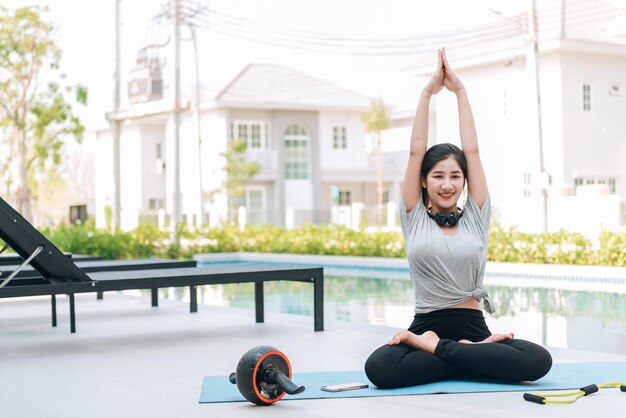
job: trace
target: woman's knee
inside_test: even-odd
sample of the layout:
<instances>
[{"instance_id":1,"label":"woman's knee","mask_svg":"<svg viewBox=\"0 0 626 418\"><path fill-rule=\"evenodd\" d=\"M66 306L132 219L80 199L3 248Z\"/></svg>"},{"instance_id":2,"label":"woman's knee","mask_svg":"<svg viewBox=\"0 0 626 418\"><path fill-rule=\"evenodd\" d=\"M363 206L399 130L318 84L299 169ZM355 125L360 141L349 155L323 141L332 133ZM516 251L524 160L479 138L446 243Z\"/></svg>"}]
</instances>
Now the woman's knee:
<instances>
[{"instance_id":1,"label":"woman's knee","mask_svg":"<svg viewBox=\"0 0 626 418\"><path fill-rule=\"evenodd\" d=\"M365 372L369 380L376 386L380 388L395 388L425 384L448 377L455 372L455 367L437 358L434 354L414 349L403 344L391 346L387 345L381 347L372 353L365 363Z\"/></svg>"},{"instance_id":2,"label":"woman's knee","mask_svg":"<svg viewBox=\"0 0 626 418\"><path fill-rule=\"evenodd\" d=\"M528 380L532 381L537 380L543 377L548 374L551 369L553 362L552 357L548 350L541 346L535 344L533 352L532 361L533 365L532 370L533 374Z\"/></svg>"},{"instance_id":3,"label":"woman's knee","mask_svg":"<svg viewBox=\"0 0 626 418\"><path fill-rule=\"evenodd\" d=\"M391 361L387 351L384 346L374 351L368 358L365 363L364 368L366 374L369 380L377 387L388 387L390 374L389 371Z\"/></svg>"},{"instance_id":4,"label":"woman's knee","mask_svg":"<svg viewBox=\"0 0 626 418\"><path fill-rule=\"evenodd\" d=\"M511 340L510 345L525 353L524 369L527 376L522 380L531 381L535 381L545 376L551 369L553 362L552 357L548 350L542 346L525 340Z\"/></svg>"},{"instance_id":5,"label":"woman's knee","mask_svg":"<svg viewBox=\"0 0 626 418\"><path fill-rule=\"evenodd\" d=\"M372 353L366 361L364 368L366 374L371 383L380 388L391 388L401 386L398 378L402 359L406 356L406 351L397 346L390 346L386 345L379 348Z\"/></svg>"}]
</instances>

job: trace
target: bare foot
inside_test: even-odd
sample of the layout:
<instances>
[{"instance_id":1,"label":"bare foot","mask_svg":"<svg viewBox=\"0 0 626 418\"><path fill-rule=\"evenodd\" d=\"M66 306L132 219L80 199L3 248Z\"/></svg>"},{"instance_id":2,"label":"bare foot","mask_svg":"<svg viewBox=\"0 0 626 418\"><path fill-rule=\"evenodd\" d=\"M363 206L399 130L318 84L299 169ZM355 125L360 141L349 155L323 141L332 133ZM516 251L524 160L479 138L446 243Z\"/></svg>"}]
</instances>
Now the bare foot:
<instances>
[{"instance_id":1,"label":"bare foot","mask_svg":"<svg viewBox=\"0 0 626 418\"><path fill-rule=\"evenodd\" d=\"M418 335L406 330L402 330L397 333L388 341L388 345L396 345L403 343L413 348L432 353L434 353L436 346L440 339L436 333L432 331L427 331L422 334Z\"/></svg>"},{"instance_id":2,"label":"bare foot","mask_svg":"<svg viewBox=\"0 0 626 418\"><path fill-rule=\"evenodd\" d=\"M485 339L485 340L477 342L476 343L496 343L510 339L514 339L514 334L515 333L511 332L510 333L502 334L493 334ZM463 339L458 341L460 343L471 344L475 343L467 339Z\"/></svg>"}]
</instances>

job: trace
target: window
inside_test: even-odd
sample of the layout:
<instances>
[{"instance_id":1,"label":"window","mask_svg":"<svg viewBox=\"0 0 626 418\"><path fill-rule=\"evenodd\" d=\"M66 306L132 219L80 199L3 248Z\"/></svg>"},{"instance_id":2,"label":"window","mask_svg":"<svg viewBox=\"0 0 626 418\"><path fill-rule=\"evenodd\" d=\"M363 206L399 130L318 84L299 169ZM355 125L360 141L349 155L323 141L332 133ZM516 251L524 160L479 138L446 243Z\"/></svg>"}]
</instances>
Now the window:
<instances>
[{"instance_id":1,"label":"window","mask_svg":"<svg viewBox=\"0 0 626 418\"><path fill-rule=\"evenodd\" d=\"M596 184L603 185L607 185L611 194L616 194L616 177L575 177L574 182L576 187L586 185L592 185Z\"/></svg>"},{"instance_id":2,"label":"window","mask_svg":"<svg viewBox=\"0 0 626 418\"><path fill-rule=\"evenodd\" d=\"M347 128L344 126L337 126L333 128L333 150L347 150Z\"/></svg>"},{"instance_id":3,"label":"window","mask_svg":"<svg viewBox=\"0 0 626 418\"><path fill-rule=\"evenodd\" d=\"M84 223L87 219L87 205L74 205L70 207L70 211L69 216L71 224L77 224L79 225Z\"/></svg>"},{"instance_id":4,"label":"window","mask_svg":"<svg viewBox=\"0 0 626 418\"><path fill-rule=\"evenodd\" d=\"M582 93L583 111L586 112L591 112L591 85L587 84L583 84L582 89Z\"/></svg>"},{"instance_id":5,"label":"window","mask_svg":"<svg viewBox=\"0 0 626 418\"><path fill-rule=\"evenodd\" d=\"M242 124L244 125L238 125L238 133L237 138L240 139L248 139L248 125Z\"/></svg>"},{"instance_id":6,"label":"window","mask_svg":"<svg viewBox=\"0 0 626 418\"><path fill-rule=\"evenodd\" d=\"M350 205L352 204L351 191L347 190L340 190L339 193L338 205Z\"/></svg>"},{"instance_id":7,"label":"window","mask_svg":"<svg viewBox=\"0 0 626 418\"><path fill-rule=\"evenodd\" d=\"M165 173L166 164L164 160L163 161L162 148L162 144L160 143L156 143L156 147L155 151L156 157L156 174L161 175Z\"/></svg>"},{"instance_id":8,"label":"window","mask_svg":"<svg viewBox=\"0 0 626 418\"><path fill-rule=\"evenodd\" d=\"M259 150L267 148L267 125L265 122L257 121L235 121L231 123L230 132L230 139L242 139L246 141L248 150Z\"/></svg>"},{"instance_id":9,"label":"window","mask_svg":"<svg viewBox=\"0 0 626 418\"><path fill-rule=\"evenodd\" d=\"M500 92L502 93L498 94L497 101L499 106L498 110L499 116L506 117L508 114L508 107L507 92Z\"/></svg>"},{"instance_id":10,"label":"window","mask_svg":"<svg viewBox=\"0 0 626 418\"><path fill-rule=\"evenodd\" d=\"M622 85L618 83L611 83L609 87L609 94L612 96L622 96Z\"/></svg>"},{"instance_id":11,"label":"window","mask_svg":"<svg viewBox=\"0 0 626 418\"><path fill-rule=\"evenodd\" d=\"M260 225L266 222L265 215L266 211L265 204L265 190L260 187L247 187L244 195L239 200L238 206L243 206L246 210L246 223L250 225Z\"/></svg>"},{"instance_id":12,"label":"window","mask_svg":"<svg viewBox=\"0 0 626 418\"><path fill-rule=\"evenodd\" d=\"M310 174L309 159L310 161L310 148L309 150L310 137L307 131L302 127L298 125L292 125L287 128L284 136L285 148L285 179L289 180L298 179L308 179Z\"/></svg>"},{"instance_id":13,"label":"window","mask_svg":"<svg viewBox=\"0 0 626 418\"><path fill-rule=\"evenodd\" d=\"M258 124L252 124L254 125L250 125L251 130L250 135L249 147L253 149L259 149L262 147L261 136L261 126Z\"/></svg>"},{"instance_id":14,"label":"window","mask_svg":"<svg viewBox=\"0 0 626 418\"><path fill-rule=\"evenodd\" d=\"M151 198L149 199L148 200L148 209L151 210L155 210L164 209L165 207L165 200L160 198Z\"/></svg>"},{"instance_id":15,"label":"window","mask_svg":"<svg viewBox=\"0 0 626 418\"><path fill-rule=\"evenodd\" d=\"M525 198L531 197L531 189L530 191L531 183L531 174L529 173L524 173L523 177L524 181L524 183L523 194Z\"/></svg>"},{"instance_id":16,"label":"window","mask_svg":"<svg viewBox=\"0 0 626 418\"><path fill-rule=\"evenodd\" d=\"M253 190L248 190L246 194L247 201L248 219L249 224L258 225L264 223L265 219L265 212L263 190L259 189Z\"/></svg>"}]
</instances>

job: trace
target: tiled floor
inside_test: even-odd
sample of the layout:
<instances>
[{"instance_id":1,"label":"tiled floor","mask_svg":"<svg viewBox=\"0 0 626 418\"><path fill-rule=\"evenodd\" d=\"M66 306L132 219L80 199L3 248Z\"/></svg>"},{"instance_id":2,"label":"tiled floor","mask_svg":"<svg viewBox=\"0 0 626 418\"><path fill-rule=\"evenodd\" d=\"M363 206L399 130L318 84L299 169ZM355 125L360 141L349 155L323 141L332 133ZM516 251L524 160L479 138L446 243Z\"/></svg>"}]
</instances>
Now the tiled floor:
<instances>
[{"instance_id":1,"label":"tiled floor","mask_svg":"<svg viewBox=\"0 0 626 418\"><path fill-rule=\"evenodd\" d=\"M361 368L365 358L394 332L391 328L334 323L324 332L313 333L312 318L267 312L265 324L255 324L253 310L200 306L197 314L189 314L187 303L161 300L159 308L152 308L148 298L105 293L105 299L98 302L93 294L77 296L77 334L70 334L66 298L59 298L59 327L50 327L50 304L47 298L0 300L0 417L199 417L390 417L395 416L446 417L604 417L623 417L626 395L616 390L606 390L567 406L537 405L523 401L520 393L436 395L319 400L282 401L270 407L256 407L249 403L198 404L202 380L205 375L226 375L234 369L241 355L254 345L273 345L288 355L295 371L357 370ZM554 361L626 361L626 356L553 349Z\"/></svg>"}]
</instances>

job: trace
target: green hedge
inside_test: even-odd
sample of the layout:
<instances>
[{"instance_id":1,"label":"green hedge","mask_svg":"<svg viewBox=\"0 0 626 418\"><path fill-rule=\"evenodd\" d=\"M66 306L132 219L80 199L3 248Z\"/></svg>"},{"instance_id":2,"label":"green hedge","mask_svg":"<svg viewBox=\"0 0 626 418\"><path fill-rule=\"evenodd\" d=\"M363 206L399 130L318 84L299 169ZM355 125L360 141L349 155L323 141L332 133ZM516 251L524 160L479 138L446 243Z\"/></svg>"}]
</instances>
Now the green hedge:
<instances>
[{"instance_id":1,"label":"green hedge","mask_svg":"<svg viewBox=\"0 0 626 418\"><path fill-rule=\"evenodd\" d=\"M582 234L560 230L556 232L534 234L518 232L514 227L506 230L497 224L492 224L490 231L490 238L488 250L488 260L493 261L530 263L567 264L580 264L585 265L598 264L599 258L592 248L592 242Z\"/></svg>"},{"instance_id":2,"label":"green hedge","mask_svg":"<svg viewBox=\"0 0 626 418\"><path fill-rule=\"evenodd\" d=\"M113 233L101 229L97 229L91 224L84 225L60 226L40 230L46 237L63 251L71 252L77 254L87 254L101 256L107 259L123 259L157 257L167 256L169 248L167 240L168 234L161 231L154 225L145 224L130 232L119 232Z\"/></svg>"},{"instance_id":3,"label":"green hedge","mask_svg":"<svg viewBox=\"0 0 626 418\"><path fill-rule=\"evenodd\" d=\"M191 258L194 254L228 252L258 252L304 254L365 256L402 258L406 256L401 232L382 232L370 233L336 225L309 225L291 230L275 226L249 226L242 230L234 226L206 229L193 232L184 227L180 228L181 245L170 245L167 232L159 231L155 225L143 225L132 231L112 233L96 229L91 223L80 226L59 226L42 230L44 234L61 249L72 253L98 255L108 259L123 259L152 257ZM533 234L520 232L513 228L505 229L495 223L491 226L488 253L489 261L532 263L626 266L626 233L604 231L600 234L597 247L581 234L563 231L551 233Z\"/></svg>"}]
</instances>

